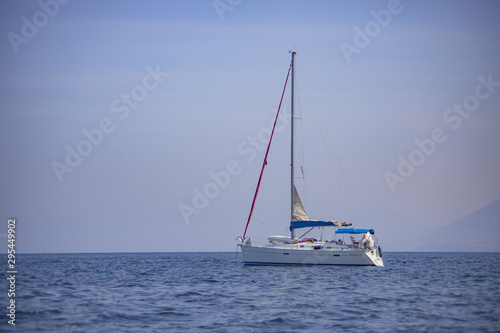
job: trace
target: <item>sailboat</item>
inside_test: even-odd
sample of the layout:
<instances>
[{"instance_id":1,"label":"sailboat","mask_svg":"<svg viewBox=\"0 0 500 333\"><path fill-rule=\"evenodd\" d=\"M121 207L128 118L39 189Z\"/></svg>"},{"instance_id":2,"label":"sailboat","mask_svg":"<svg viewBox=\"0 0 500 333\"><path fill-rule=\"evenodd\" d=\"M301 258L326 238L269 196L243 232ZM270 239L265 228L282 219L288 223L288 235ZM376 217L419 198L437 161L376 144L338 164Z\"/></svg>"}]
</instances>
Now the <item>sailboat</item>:
<instances>
[{"instance_id":1,"label":"sailboat","mask_svg":"<svg viewBox=\"0 0 500 333\"><path fill-rule=\"evenodd\" d=\"M294 92L295 70L295 51L291 51L291 62L286 79L274 124L270 137L246 226L242 237L238 237L238 245L241 249L244 264L249 265L341 265L364 266L383 266L382 253L378 240L374 240L375 234L374 229L353 228L351 223L329 220L314 220L310 219L303 205L295 186L294 167ZM290 189L291 195L290 236L275 235L267 237L268 243L262 245L254 244L252 238L246 236L249 224L251 220L263 173L267 164L267 160L275 129L290 74L291 74L291 169ZM315 228L331 229L333 237L317 239L305 236ZM296 231L309 227L306 232L297 237Z\"/></svg>"}]
</instances>

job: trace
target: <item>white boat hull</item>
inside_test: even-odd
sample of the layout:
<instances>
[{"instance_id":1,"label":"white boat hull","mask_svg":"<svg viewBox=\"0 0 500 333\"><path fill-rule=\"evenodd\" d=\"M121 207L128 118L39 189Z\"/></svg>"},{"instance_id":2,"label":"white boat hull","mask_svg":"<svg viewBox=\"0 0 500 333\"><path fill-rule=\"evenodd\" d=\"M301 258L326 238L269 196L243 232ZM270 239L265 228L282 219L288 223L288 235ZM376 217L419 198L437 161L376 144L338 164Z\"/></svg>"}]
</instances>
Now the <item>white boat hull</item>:
<instances>
[{"instance_id":1,"label":"white boat hull","mask_svg":"<svg viewBox=\"0 0 500 333\"><path fill-rule=\"evenodd\" d=\"M248 265L338 265L361 266L383 266L383 262L378 250L379 249L345 248L340 247L315 249L313 248L321 245L311 246L301 248L297 245L287 244L277 246L273 245L269 246L255 246L241 245L242 254L244 263Z\"/></svg>"}]
</instances>

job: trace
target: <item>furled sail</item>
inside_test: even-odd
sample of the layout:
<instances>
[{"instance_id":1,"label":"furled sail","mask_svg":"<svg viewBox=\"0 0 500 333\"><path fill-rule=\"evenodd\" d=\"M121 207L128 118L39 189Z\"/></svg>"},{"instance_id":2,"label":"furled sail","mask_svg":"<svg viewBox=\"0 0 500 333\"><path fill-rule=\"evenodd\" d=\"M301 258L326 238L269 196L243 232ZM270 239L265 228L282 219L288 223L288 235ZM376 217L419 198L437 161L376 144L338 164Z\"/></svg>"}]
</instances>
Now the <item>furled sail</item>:
<instances>
[{"instance_id":1,"label":"furled sail","mask_svg":"<svg viewBox=\"0 0 500 333\"><path fill-rule=\"evenodd\" d=\"M306 212L303 206L295 186L294 187L294 201L295 213L294 211L293 217L294 221L304 221L309 220L308 214Z\"/></svg>"},{"instance_id":2,"label":"furled sail","mask_svg":"<svg viewBox=\"0 0 500 333\"><path fill-rule=\"evenodd\" d=\"M330 220L329 222L334 223L332 224L336 227L341 227L352 226L352 223L338 221L334 220Z\"/></svg>"}]
</instances>

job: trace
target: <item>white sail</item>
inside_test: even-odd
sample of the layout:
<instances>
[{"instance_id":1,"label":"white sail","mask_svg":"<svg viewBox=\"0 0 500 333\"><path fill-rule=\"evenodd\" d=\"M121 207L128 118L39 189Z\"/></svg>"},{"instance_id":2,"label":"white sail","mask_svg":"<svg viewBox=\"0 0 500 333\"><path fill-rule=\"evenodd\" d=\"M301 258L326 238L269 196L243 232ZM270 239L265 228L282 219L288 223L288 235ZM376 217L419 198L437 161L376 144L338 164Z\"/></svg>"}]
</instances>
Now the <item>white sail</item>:
<instances>
[{"instance_id":1,"label":"white sail","mask_svg":"<svg viewBox=\"0 0 500 333\"><path fill-rule=\"evenodd\" d=\"M295 186L294 187L294 203L295 211L293 215L293 219L297 221L304 221L309 220L308 214L306 212L303 206Z\"/></svg>"}]
</instances>

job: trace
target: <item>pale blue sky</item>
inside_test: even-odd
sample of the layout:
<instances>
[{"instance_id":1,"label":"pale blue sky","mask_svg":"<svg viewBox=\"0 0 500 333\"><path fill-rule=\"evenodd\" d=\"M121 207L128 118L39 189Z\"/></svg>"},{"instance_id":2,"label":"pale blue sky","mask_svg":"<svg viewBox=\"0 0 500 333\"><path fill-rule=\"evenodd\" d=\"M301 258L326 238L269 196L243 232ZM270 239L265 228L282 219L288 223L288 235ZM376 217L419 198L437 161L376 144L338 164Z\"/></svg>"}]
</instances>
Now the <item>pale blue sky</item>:
<instances>
[{"instance_id":1,"label":"pale blue sky","mask_svg":"<svg viewBox=\"0 0 500 333\"><path fill-rule=\"evenodd\" d=\"M455 130L443 117L448 109L474 95L481 76L500 83L500 4L496 1L401 1L395 14L348 63L340 47L342 42L355 46L356 26L363 30L374 18L371 12L386 10L391 1L220 1L233 9L219 15L213 1L73 1L55 6L56 1L42 0L53 13L46 14L37 1L9 2L0 4L0 62L1 70L0 111L0 220L5 222L0 246L6 251L5 232L8 217L18 217L18 250L24 252L196 251L234 251L235 238L243 233L264 152L260 151L251 162L237 148L268 125L279 100L290 59L288 51L294 47L341 161L363 218L353 214L352 219L358 226L373 228L387 250L408 250L401 236L441 227L500 198L500 86L493 86L493 90ZM285 234L288 226L288 128L278 133L255 213L259 221L253 221L248 233L252 236L266 237L273 230ZM396 183L393 192L383 176L387 171L397 173L399 155L407 159L416 148L415 140L429 139L434 128L442 128L447 137L403 183ZM186 224L178 206L182 204L193 206L194 191L213 181L209 174L225 169L229 161L236 161L240 168L227 185ZM51 165L55 162L66 164L67 146L74 150L85 138L81 131L96 129L104 118L114 127L81 163L59 180ZM350 219L337 194L326 184L308 186L323 203L311 199L309 213L319 218ZM310 178L321 183L330 176L326 158L316 147L306 154L308 167L318 166ZM112 102L127 94L148 93L122 120L123 111L113 112ZM151 90L140 88L149 72L156 70L162 73L159 80L148 79ZM304 137L321 140L317 134L304 119ZM36 33L23 26L35 22L39 24ZM13 34L25 39L23 43L12 43Z\"/></svg>"}]
</instances>

